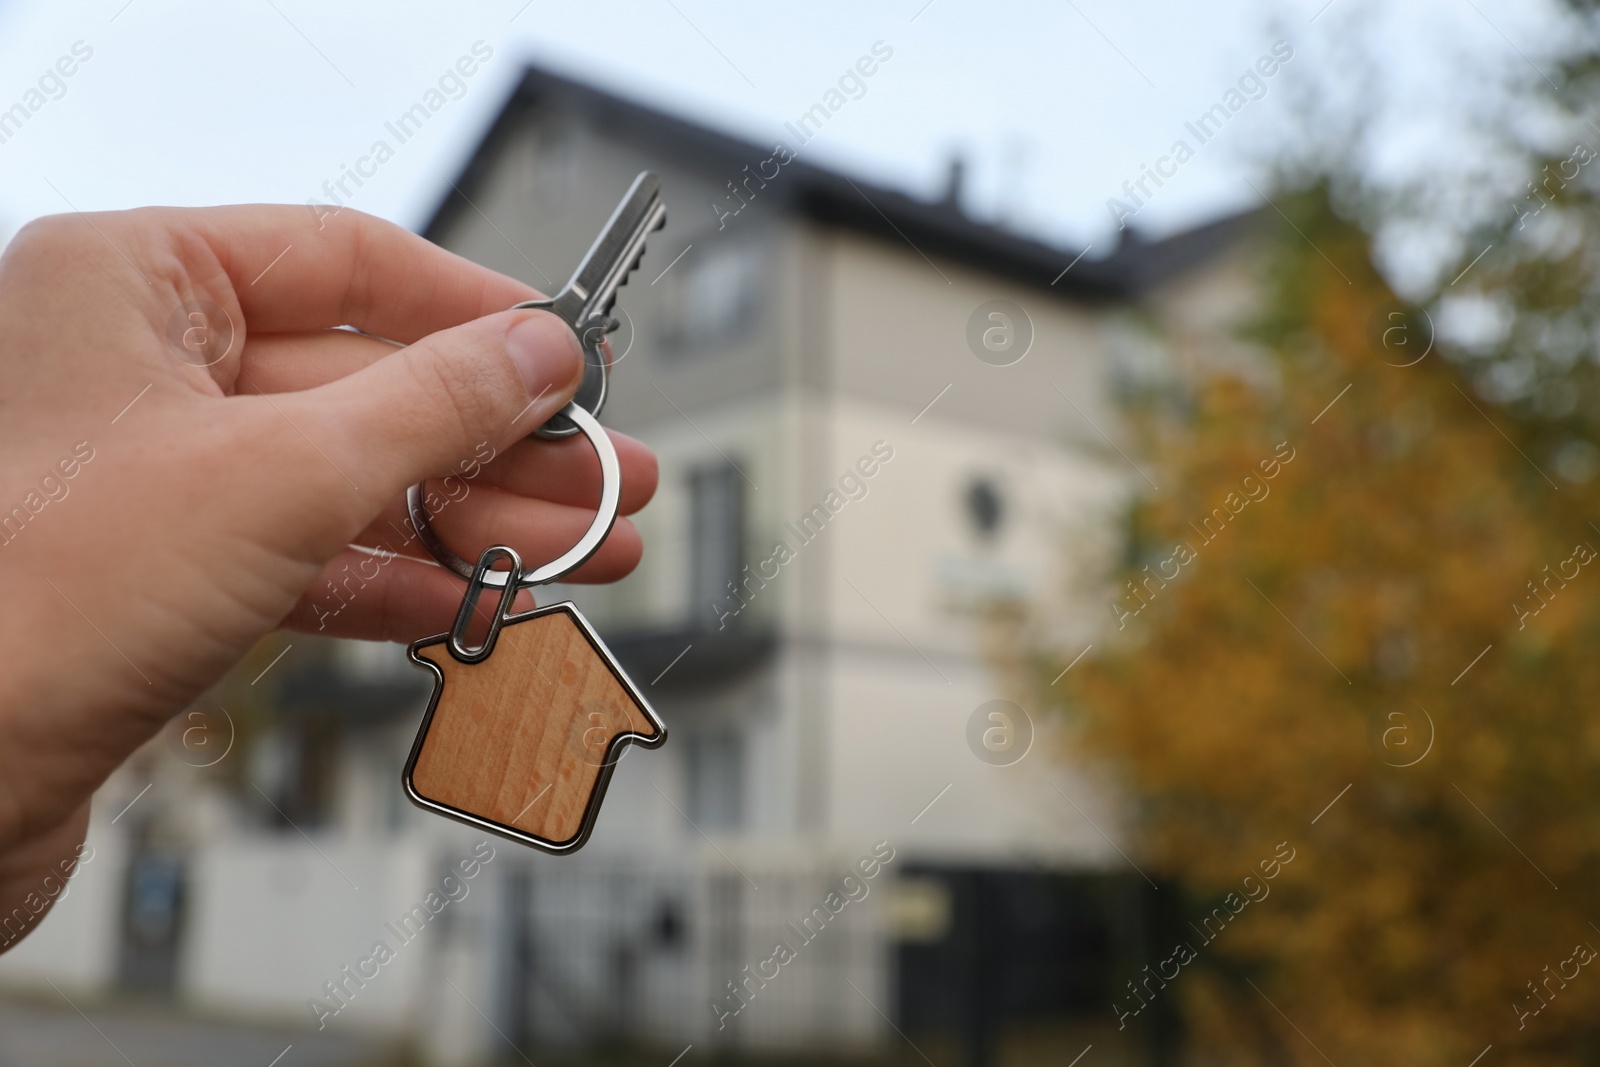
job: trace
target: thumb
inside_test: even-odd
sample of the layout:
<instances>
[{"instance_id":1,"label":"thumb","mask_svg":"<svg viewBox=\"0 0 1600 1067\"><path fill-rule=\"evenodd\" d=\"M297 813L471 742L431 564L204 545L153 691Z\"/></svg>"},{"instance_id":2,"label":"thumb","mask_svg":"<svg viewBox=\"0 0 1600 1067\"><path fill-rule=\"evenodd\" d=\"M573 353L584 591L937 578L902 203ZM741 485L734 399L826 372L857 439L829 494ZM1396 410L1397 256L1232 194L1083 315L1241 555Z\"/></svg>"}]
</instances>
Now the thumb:
<instances>
[{"instance_id":1,"label":"thumb","mask_svg":"<svg viewBox=\"0 0 1600 1067\"><path fill-rule=\"evenodd\" d=\"M340 467L350 471L361 492L379 506L415 482L450 473L488 441L497 451L525 436L566 405L580 383L583 369L582 344L564 321L549 312L521 309L496 313L426 337L350 375L300 395L313 409L308 418L326 425Z\"/></svg>"}]
</instances>

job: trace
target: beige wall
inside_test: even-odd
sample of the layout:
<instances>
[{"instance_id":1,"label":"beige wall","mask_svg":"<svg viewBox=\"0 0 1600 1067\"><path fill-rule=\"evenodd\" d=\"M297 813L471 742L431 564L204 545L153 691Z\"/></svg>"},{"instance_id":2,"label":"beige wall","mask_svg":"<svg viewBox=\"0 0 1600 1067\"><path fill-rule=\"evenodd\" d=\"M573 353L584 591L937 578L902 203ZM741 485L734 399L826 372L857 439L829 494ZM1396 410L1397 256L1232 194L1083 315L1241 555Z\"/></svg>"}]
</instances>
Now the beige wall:
<instances>
[{"instance_id":1,"label":"beige wall","mask_svg":"<svg viewBox=\"0 0 1600 1067\"><path fill-rule=\"evenodd\" d=\"M1104 427L1107 417L1101 383L1104 364L1099 311L935 256L931 262L911 247L838 231L830 241L829 299L832 305L831 378L840 392L905 409L908 421L948 384L950 389L929 412L947 421L1047 437L1063 434L1095 436L1062 399L1064 393ZM967 319L979 305L993 299L1008 299L1022 306L1035 326L1035 339L1030 353L1010 367L994 367L978 359L966 344Z\"/></svg>"},{"instance_id":2,"label":"beige wall","mask_svg":"<svg viewBox=\"0 0 1600 1067\"><path fill-rule=\"evenodd\" d=\"M1106 384L1126 312L1080 304L887 241L778 214L747 211L719 232L708 208L714 186L590 132L534 125L512 146L476 200L495 227L474 212L463 214L451 243L460 252L528 278L528 265L513 243L563 280L635 170L647 165L661 174L670 223L620 297L636 333L616 371L604 421L649 442L661 459L661 489L639 521L647 549L638 572L612 587L553 588L546 600L571 594L604 632L717 623L711 604L689 604L689 471L727 454L747 475L748 558L769 561L780 539L795 554L752 600L745 619L777 623L785 643L765 671L747 683L663 712L701 722L733 717L745 725L748 819L736 847L757 849L808 839L843 848L886 836L955 856L1027 856L1100 864L1110 847L1062 797L1070 796L1114 834L1095 789L1074 770L1041 715L1036 750L1014 768L992 768L967 751L965 723L979 703L1006 695L981 651L980 607L995 592L1045 601L1078 582L1136 475L1100 434L1120 432ZM673 351L661 331L696 260L753 249L761 292L757 326L737 343L696 352ZM655 792L682 797L678 761L645 754L620 766L595 843L675 839L676 818ZM1022 305L1035 331L1029 354L1009 367L990 366L968 349L967 323L977 306L994 298ZM789 527L828 497L879 441L895 454L804 546ZM980 475L1000 487L1005 515L997 536L982 539L972 528L963 494ZM1214 306L1218 293L1201 288L1174 296L1175 313ZM950 792L914 826L910 821L947 784ZM690 249L660 284L649 283L687 245Z\"/></svg>"}]
</instances>

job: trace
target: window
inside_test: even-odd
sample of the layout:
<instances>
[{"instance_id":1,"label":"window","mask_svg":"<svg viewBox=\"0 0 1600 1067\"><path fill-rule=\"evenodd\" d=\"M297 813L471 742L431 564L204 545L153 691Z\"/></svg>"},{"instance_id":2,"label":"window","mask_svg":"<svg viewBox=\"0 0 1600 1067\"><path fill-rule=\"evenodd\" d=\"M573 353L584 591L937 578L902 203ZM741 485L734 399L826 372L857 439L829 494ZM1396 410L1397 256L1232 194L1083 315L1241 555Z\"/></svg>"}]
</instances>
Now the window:
<instances>
[{"instance_id":1,"label":"window","mask_svg":"<svg viewBox=\"0 0 1600 1067\"><path fill-rule=\"evenodd\" d=\"M705 831L736 829L743 821L743 746L741 737L732 729L709 729L690 733L684 747L688 783L687 814L696 826Z\"/></svg>"},{"instance_id":2,"label":"window","mask_svg":"<svg viewBox=\"0 0 1600 1067\"><path fill-rule=\"evenodd\" d=\"M712 626L727 612L739 607L729 583L737 583L743 563L743 503L742 480L735 467L725 461L692 470L690 474L691 519L690 618L697 626Z\"/></svg>"},{"instance_id":3,"label":"window","mask_svg":"<svg viewBox=\"0 0 1600 1067\"><path fill-rule=\"evenodd\" d=\"M964 502L968 520L977 536L991 540L998 532L1005 515L1004 499L999 488L991 477L979 476L970 481L965 494Z\"/></svg>"},{"instance_id":4,"label":"window","mask_svg":"<svg viewBox=\"0 0 1600 1067\"><path fill-rule=\"evenodd\" d=\"M740 339L753 327L758 317L761 287L761 260L756 246L713 243L703 251L692 249L663 280L672 282L668 287L663 342L669 349L691 354L725 347Z\"/></svg>"}]
</instances>

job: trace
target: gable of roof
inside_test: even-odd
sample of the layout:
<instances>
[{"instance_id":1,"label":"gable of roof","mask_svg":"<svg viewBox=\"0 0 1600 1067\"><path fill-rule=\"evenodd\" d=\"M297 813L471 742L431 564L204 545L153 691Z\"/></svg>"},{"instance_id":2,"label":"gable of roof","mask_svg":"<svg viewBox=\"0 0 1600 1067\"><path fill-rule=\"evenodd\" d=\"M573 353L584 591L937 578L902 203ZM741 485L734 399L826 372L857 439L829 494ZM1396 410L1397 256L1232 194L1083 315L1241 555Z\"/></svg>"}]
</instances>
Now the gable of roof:
<instances>
[{"instance_id":1,"label":"gable of roof","mask_svg":"<svg viewBox=\"0 0 1600 1067\"><path fill-rule=\"evenodd\" d=\"M816 222L899 243L1071 299L1098 302L1135 299L1225 250L1249 229L1257 212L1232 215L1158 241L1145 241L1129 228L1111 256L1074 263L1079 251L1061 249L965 216L953 202L922 200L894 190L853 179L796 157L784 165L784 181L775 183L772 201ZM431 240L441 240L462 213L471 210L470 200L524 124L540 112L564 114L692 172L705 172L712 182L771 156L770 149L531 65L421 232Z\"/></svg>"}]
</instances>

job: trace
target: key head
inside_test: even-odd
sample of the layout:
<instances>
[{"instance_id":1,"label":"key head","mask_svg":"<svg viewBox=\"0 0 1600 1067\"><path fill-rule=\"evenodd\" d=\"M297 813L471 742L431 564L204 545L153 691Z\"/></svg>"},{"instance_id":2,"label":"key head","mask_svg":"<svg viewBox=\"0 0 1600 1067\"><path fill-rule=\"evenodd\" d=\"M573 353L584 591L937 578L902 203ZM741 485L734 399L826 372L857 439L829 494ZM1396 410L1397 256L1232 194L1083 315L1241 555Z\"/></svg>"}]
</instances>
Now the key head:
<instances>
[{"instance_id":1,"label":"key head","mask_svg":"<svg viewBox=\"0 0 1600 1067\"><path fill-rule=\"evenodd\" d=\"M609 352L604 342L606 334L615 328L615 320L595 318L574 329L581 343L584 365L582 378L572 400L597 417L606 401L610 367ZM571 436L579 432L579 427L564 414L556 414L532 432L535 436L547 439L557 439ZM547 310L559 314L555 299L524 302L513 307Z\"/></svg>"}]
</instances>

